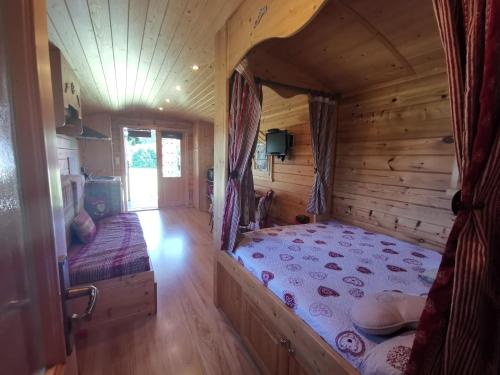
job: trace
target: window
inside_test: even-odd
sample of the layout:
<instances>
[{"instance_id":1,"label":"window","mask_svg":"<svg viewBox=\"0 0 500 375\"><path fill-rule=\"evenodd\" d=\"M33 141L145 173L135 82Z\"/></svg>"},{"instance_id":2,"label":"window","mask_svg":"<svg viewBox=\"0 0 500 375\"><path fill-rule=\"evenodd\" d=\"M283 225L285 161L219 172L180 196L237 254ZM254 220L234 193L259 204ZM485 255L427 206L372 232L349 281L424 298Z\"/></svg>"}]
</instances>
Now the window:
<instances>
[{"instance_id":1,"label":"window","mask_svg":"<svg viewBox=\"0 0 500 375\"><path fill-rule=\"evenodd\" d=\"M181 177L181 134L178 134L162 132L162 177L170 178Z\"/></svg>"}]
</instances>

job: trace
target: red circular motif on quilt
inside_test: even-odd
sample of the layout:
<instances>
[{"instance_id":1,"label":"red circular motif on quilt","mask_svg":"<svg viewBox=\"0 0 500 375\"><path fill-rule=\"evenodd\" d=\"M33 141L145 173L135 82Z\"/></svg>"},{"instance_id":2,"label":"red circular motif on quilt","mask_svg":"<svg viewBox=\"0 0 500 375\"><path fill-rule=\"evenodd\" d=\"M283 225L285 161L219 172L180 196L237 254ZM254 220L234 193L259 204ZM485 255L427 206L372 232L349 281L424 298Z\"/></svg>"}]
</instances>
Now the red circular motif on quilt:
<instances>
[{"instance_id":1,"label":"red circular motif on quilt","mask_svg":"<svg viewBox=\"0 0 500 375\"><path fill-rule=\"evenodd\" d=\"M337 335L336 340L336 345L339 350L344 353L347 353L353 356L358 357L363 355L365 351L365 344L363 340L356 332L352 331L343 331Z\"/></svg>"},{"instance_id":2,"label":"red circular motif on quilt","mask_svg":"<svg viewBox=\"0 0 500 375\"><path fill-rule=\"evenodd\" d=\"M324 267L328 269L339 271L343 270L342 269L338 264L331 262L332 263L327 263Z\"/></svg>"},{"instance_id":3,"label":"red circular motif on quilt","mask_svg":"<svg viewBox=\"0 0 500 375\"><path fill-rule=\"evenodd\" d=\"M373 274L373 272L369 269L367 267L361 266L359 266L355 269L359 272L366 274Z\"/></svg>"},{"instance_id":4,"label":"red circular motif on quilt","mask_svg":"<svg viewBox=\"0 0 500 375\"><path fill-rule=\"evenodd\" d=\"M354 297L357 298L362 298L364 295L364 291L358 288L353 288L349 290L349 294Z\"/></svg>"},{"instance_id":5,"label":"red circular motif on quilt","mask_svg":"<svg viewBox=\"0 0 500 375\"><path fill-rule=\"evenodd\" d=\"M392 249L388 248L384 248L382 251L382 252L390 254L399 254L398 252Z\"/></svg>"},{"instance_id":6,"label":"red circular motif on quilt","mask_svg":"<svg viewBox=\"0 0 500 375\"><path fill-rule=\"evenodd\" d=\"M395 272L407 272L407 270L401 267L393 265L386 265L386 266L390 271Z\"/></svg>"},{"instance_id":7,"label":"red circular motif on quilt","mask_svg":"<svg viewBox=\"0 0 500 375\"><path fill-rule=\"evenodd\" d=\"M317 280L324 280L327 276L327 274L322 272L316 272L310 271L312 272L309 272L310 277Z\"/></svg>"},{"instance_id":8,"label":"red circular motif on quilt","mask_svg":"<svg viewBox=\"0 0 500 375\"><path fill-rule=\"evenodd\" d=\"M301 239L297 238L292 241L294 243L298 243L302 244L305 242Z\"/></svg>"},{"instance_id":9,"label":"red circular motif on quilt","mask_svg":"<svg viewBox=\"0 0 500 375\"><path fill-rule=\"evenodd\" d=\"M274 275L272 272L268 271L262 271L261 276L261 278L265 286L267 287L268 283L273 279L274 279Z\"/></svg>"},{"instance_id":10,"label":"red circular motif on quilt","mask_svg":"<svg viewBox=\"0 0 500 375\"><path fill-rule=\"evenodd\" d=\"M350 242L342 241L337 242L342 246L345 247L349 247L353 245Z\"/></svg>"},{"instance_id":11,"label":"red circular motif on quilt","mask_svg":"<svg viewBox=\"0 0 500 375\"><path fill-rule=\"evenodd\" d=\"M333 315L332 310L326 305L320 302L315 302L310 305L309 309L309 313L313 316L317 316L332 317Z\"/></svg>"},{"instance_id":12,"label":"red circular motif on quilt","mask_svg":"<svg viewBox=\"0 0 500 375\"><path fill-rule=\"evenodd\" d=\"M263 239L261 238L255 238L251 239L254 240L252 241L258 243L263 241Z\"/></svg>"},{"instance_id":13,"label":"red circular motif on quilt","mask_svg":"<svg viewBox=\"0 0 500 375\"><path fill-rule=\"evenodd\" d=\"M365 285L363 281L357 277L353 276L348 276L341 279L346 283L355 286L359 287L363 287Z\"/></svg>"},{"instance_id":14,"label":"red circular motif on quilt","mask_svg":"<svg viewBox=\"0 0 500 375\"><path fill-rule=\"evenodd\" d=\"M264 254L263 254L259 252L256 252L252 254L252 256L255 260L256 259L264 258Z\"/></svg>"},{"instance_id":15,"label":"red circular motif on quilt","mask_svg":"<svg viewBox=\"0 0 500 375\"><path fill-rule=\"evenodd\" d=\"M305 230L309 233L314 233L317 231L312 229L310 229Z\"/></svg>"},{"instance_id":16,"label":"red circular motif on quilt","mask_svg":"<svg viewBox=\"0 0 500 375\"><path fill-rule=\"evenodd\" d=\"M311 255L306 255L308 256L303 256L302 259L306 260L315 261L319 261L319 258L316 257Z\"/></svg>"},{"instance_id":17,"label":"red circular motif on quilt","mask_svg":"<svg viewBox=\"0 0 500 375\"><path fill-rule=\"evenodd\" d=\"M400 345L394 347L388 352L386 362L394 368L404 373L405 369L410 357L411 349L412 348Z\"/></svg>"},{"instance_id":18,"label":"red circular motif on quilt","mask_svg":"<svg viewBox=\"0 0 500 375\"><path fill-rule=\"evenodd\" d=\"M354 232L346 230L342 232L345 234L354 234Z\"/></svg>"},{"instance_id":19,"label":"red circular motif on quilt","mask_svg":"<svg viewBox=\"0 0 500 375\"><path fill-rule=\"evenodd\" d=\"M387 246L395 246L396 244L391 242L385 241L380 241L382 245Z\"/></svg>"},{"instance_id":20,"label":"red circular motif on quilt","mask_svg":"<svg viewBox=\"0 0 500 375\"><path fill-rule=\"evenodd\" d=\"M412 252L411 254L416 257L421 258L425 258L427 257L423 254L418 252Z\"/></svg>"},{"instance_id":21,"label":"red circular motif on quilt","mask_svg":"<svg viewBox=\"0 0 500 375\"><path fill-rule=\"evenodd\" d=\"M326 242L321 240L315 240L314 242L317 244L322 245L326 244Z\"/></svg>"},{"instance_id":22,"label":"red circular motif on quilt","mask_svg":"<svg viewBox=\"0 0 500 375\"><path fill-rule=\"evenodd\" d=\"M292 293L288 292L284 292L283 297L285 303L289 308L294 309L295 309L296 305L295 297Z\"/></svg>"},{"instance_id":23,"label":"red circular motif on quilt","mask_svg":"<svg viewBox=\"0 0 500 375\"><path fill-rule=\"evenodd\" d=\"M287 263L286 268L290 271L296 272L301 270L303 268L298 264L288 264Z\"/></svg>"},{"instance_id":24,"label":"red circular motif on quilt","mask_svg":"<svg viewBox=\"0 0 500 375\"><path fill-rule=\"evenodd\" d=\"M404 261L403 262L407 263L408 264L419 266L423 265L422 264L422 262L418 260L410 258L406 258L402 260Z\"/></svg>"},{"instance_id":25,"label":"red circular motif on quilt","mask_svg":"<svg viewBox=\"0 0 500 375\"><path fill-rule=\"evenodd\" d=\"M339 293L336 291L328 287L324 286L319 286L317 290L319 295L323 297L328 297L332 296L337 297L339 296Z\"/></svg>"},{"instance_id":26,"label":"red circular motif on quilt","mask_svg":"<svg viewBox=\"0 0 500 375\"><path fill-rule=\"evenodd\" d=\"M294 257L288 254L280 254L280 257L281 261L290 261L294 259Z\"/></svg>"},{"instance_id":27,"label":"red circular motif on quilt","mask_svg":"<svg viewBox=\"0 0 500 375\"><path fill-rule=\"evenodd\" d=\"M333 258L342 257L343 257L345 256L341 254L334 251L330 251L328 255Z\"/></svg>"}]
</instances>

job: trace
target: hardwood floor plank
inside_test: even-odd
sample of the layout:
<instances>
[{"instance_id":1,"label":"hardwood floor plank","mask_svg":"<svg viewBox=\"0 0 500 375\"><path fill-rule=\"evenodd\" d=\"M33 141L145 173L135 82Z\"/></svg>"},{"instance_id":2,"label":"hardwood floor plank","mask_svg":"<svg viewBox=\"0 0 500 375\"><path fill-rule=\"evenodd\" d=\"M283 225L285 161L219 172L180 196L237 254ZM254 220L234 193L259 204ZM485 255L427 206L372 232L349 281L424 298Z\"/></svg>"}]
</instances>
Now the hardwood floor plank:
<instances>
[{"instance_id":1,"label":"hardwood floor plank","mask_svg":"<svg viewBox=\"0 0 500 375\"><path fill-rule=\"evenodd\" d=\"M161 211L145 211L139 213L158 285L158 312L156 317L132 320L110 327L90 331L77 337L77 352L80 375L107 374L127 375L138 374L214 374L259 374L238 337L224 315L213 305L213 262L214 250L208 226L208 214L191 208L175 208Z\"/></svg>"}]
</instances>

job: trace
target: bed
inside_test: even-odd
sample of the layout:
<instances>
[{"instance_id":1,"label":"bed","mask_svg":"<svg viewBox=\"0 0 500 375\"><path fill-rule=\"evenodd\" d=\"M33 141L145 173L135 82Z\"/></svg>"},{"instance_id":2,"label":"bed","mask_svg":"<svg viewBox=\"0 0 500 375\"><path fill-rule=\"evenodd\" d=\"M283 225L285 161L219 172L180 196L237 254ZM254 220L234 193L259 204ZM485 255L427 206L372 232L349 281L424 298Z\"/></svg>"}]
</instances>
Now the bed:
<instances>
[{"instance_id":1,"label":"bed","mask_svg":"<svg viewBox=\"0 0 500 375\"><path fill-rule=\"evenodd\" d=\"M141 272L145 272L151 270L147 247L139 219L136 213L123 213L104 218L96 222L97 234L93 242L88 244L73 243L68 251L68 258L70 279L71 285L85 284Z\"/></svg>"},{"instance_id":2,"label":"bed","mask_svg":"<svg viewBox=\"0 0 500 375\"><path fill-rule=\"evenodd\" d=\"M97 234L94 240L88 244L83 244L73 238L71 231L71 224L75 216L79 213L83 206L83 191L84 181L83 176L67 175L61 177L66 227L67 242L69 244L67 259L69 278L71 286L90 284L96 285L99 291L98 301L91 320L87 321L78 321L77 326L79 330L92 328L140 316L150 316L156 314L156 283L141 225L138 216L134 213L125 213L109 216L96 221ZM78 312L85 310L87 302L86 298L81 298L71 301L73 311Z\"/></svg>"},{"instance_id":3,"label":"bed","mask_svg":"<svg viewBox=\"0 0 500 375\"><path fill-rule=\"evenodd\" d=\"M434 251L380 234L334 221L271 228L246 233L234 253L220 252L216 269L218 281L216 294L217 302L240 334L250 352L263 372L280 373L282 367L301 367L300 373L327 373L350 374L364 373L365 362L374 347L385 341L383 337L363 335L353 325L349 316L349 311L354 301L369 293L393 291L425 296L431 286L423 274L439 266L441 255ZM266 346L251 332L257 330L255 320L264 327L263 331L276 332L276 341L283 344L289 356L280 362L280 352L277 346L276 361L263 358L259 348ZM398 350L392 358L385 358L395 370L401 369L406 356L411 348L412 339L411 335L403 335ZM244 327L249 324L254 327Z\"/></svg>"}]
</instances>

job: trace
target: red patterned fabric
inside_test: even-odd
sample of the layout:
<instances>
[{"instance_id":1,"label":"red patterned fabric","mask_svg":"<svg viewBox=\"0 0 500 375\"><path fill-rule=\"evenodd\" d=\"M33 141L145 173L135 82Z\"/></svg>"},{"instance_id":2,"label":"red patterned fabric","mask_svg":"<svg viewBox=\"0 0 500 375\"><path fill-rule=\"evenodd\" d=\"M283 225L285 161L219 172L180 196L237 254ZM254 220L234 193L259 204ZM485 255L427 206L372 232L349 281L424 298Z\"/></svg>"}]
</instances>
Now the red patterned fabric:
<instances>
[{"instance_id":1,"label":"red patterned fabric","mask_svg":"<svg viewBox=\"0 0 500 375\"><path fill-rule=\"evenodd\" d=\"M92 219L85 210L82 209L80 213L73 219L72 227L76 235L81 242L86 244L92 242L96 235L96 227Z\"/></svg>"},{"instance_id":2,"label":"red patterned fabric","mask_svg":"<svg viewBox=\"0 0 500 375\"><path fill-rule=\"evenodd\" d=\"M335 114L335 103L331 98L316 96L309 97L309 110L312 150L312 153L314 158L315 176L307 207L307 212L314 214L324 214L328 211L327 200L328 187L332 181L333 166L334 146L334 137L336 129Z\"/></svg>"},{"instance_id":3,"label":"red patterned fabric","mask_svg":"<svg viewBox=\"0 0 500 375\"><path fill-rule=\"evenodd\" d=\"M416 335L407 374L500 374L500 346L500 175L500 4L500 0L434 0L435 10L447 60L456 150L462 186L462 206L449 237L439 272L430 292Z\"/></svg>"},{"instance_id":4,"label":"red patterned fabric","mask_svg":"<svg viewBox=\"0 0 500 375\"><path fill-rule=\"evenodd\" d=\"M246 70L244 65L240 64L236 69L232 81L231 101L229 119L229 178L226 190L224 212L221 237L222 249L232 251L235 247L239 225L248 225L255 217L255 196L251 166L251 156L255 149L258 133L262 108L260 100L261 96L260 86L256 85L253 76Z\"/></svg>"},{"instance_id":5,"label":"red patterned fabric","mask_svg":"<svg viewBox=\"0 0 500 375\"><path fill-rule=\"evenodd\" d=\"M68 254L69 272L71 285L85 284L121 276L150 270L150 263L147 248L139 218L135 213L114 215L97 221L97 233L93 242L86 244L73 244L69 249Z\"/></svg>"}]
</instances>

